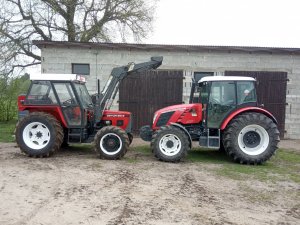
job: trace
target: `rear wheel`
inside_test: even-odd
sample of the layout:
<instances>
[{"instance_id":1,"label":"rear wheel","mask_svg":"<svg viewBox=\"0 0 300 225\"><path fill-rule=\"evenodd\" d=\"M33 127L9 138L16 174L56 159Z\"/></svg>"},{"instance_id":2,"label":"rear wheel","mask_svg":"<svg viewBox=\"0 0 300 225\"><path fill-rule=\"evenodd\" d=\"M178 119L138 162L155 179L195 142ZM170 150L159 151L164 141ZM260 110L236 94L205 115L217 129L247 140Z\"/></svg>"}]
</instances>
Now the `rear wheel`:
<instances>
[{"instance_id":1,"label":"rear wheel","mask_svg":"<svg viewBox=\"0 0 300 225\"><path fill-rule=\"evenodd\" d=\"M125 131L118 127L111 126L107 126L98 131L95 137L94 143L95 151L99 154L100 158L104 159L108 159L112 160L121 158L125 155L129 148L129 140L128 136L125 132Z\"/></svg>"},{"instance_id":2,"label":"rear wheel","mask_svg":"<svg viewBox=\"0 0 300 225\"><path fill-rule=\"evenodd\" d=\"M185 157L189 148L189 144L188 139L186 135L183 131L178 128L171 126L164 126L155 132L152 138L151 142L151 146L152 150L154 153L155 157L163 161L170 162L178 162Z\"/></svg>"},{"instance_id":3,"label":"rear wheel","mask_svg":"<svg viewBox=\"0 0 300 225\"><path fill-rule=\"evenodd\" d=\"M63 141L63 130L60 124L55 117L49 114L41 112L35 112L31 113L19 122L18 123L16 129L16 141L22 152L23 152L29 156L38 157L47 157L51 155L59 149Z\"/></svg>"},{"instance_id":4,"label":"rear wheel","mask_svg":"<svg viewBox=\"0 0 300 225\"><path fill-rule=\"evenodd\" d=\"M259 164L264 162L271 158L271 157L275 152L277 148L277 145L280 139L279 136L279 132L275 123L271 119L266 116L262 114L256 113L245 113L232 120L224 132L223 139L223 143L226 151L228 155L232 157L235 161L240 163L255 164Z\"/></svg>"}]
</instances>

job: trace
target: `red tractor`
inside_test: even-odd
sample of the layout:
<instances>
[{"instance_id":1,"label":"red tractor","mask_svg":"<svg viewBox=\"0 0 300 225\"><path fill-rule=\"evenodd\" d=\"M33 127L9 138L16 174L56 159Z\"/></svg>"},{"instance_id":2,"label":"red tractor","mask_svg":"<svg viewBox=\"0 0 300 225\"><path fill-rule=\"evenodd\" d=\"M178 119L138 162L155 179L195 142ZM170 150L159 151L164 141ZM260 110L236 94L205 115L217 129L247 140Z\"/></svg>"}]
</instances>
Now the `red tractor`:
<instances>
[{"instance_id":1,"label":"red tractor","mask_svg":"<svg viewBox=\"0 0 300 225\"><path fill-rule=\"evenodd\" d=\"M173 162L177 162L186 156L187 152L192 146L192 141L198 141L200 145L207 148L220 149L224 149L233 160L240 163L251 164L259 164L264 162L270 158L277 149L277 145L280 140L277 125L277 121L271 113L264 109L257 103L257 99L255 85L255 79L250 77L209 76L201 79L197 84L193 83L190 99L190 104L186 104L170 106L159 110L155 112L152 126L145 126L141 128L140 133L141 138L146 141L151 141L151 148L155 156L162 161Z\"/></svg>"},{"instance_id":2,"label":"red tractor","mask_svg":"<svg viewBox=\"0 0 300 225\"><path fill-rule=\"evenodd\" d=\"M94 102L89 94L85 85L85 78L75 74L49 74L35 75L30 77L32 82L27 94L19 96L18 101L19 117L19 121L16 127L16 141L21 150L29 156L36 157L48 157L60 149L61 145L72 143L87 143L94 142L94 147L100 158L109 159L119 159L124 156L127 151L132 140L131 125L132 120L130 112L118 111L113 111L109 110L112 103L118 91L121 80L133 73L151 69L155 69L162 64L163 57L152 57L151 61L137 64L131 63L126 66L118 67L114 68L102 92L99 91L99 80L98 83L98 94L93 96Z\"/></svg>"}]
</instances>

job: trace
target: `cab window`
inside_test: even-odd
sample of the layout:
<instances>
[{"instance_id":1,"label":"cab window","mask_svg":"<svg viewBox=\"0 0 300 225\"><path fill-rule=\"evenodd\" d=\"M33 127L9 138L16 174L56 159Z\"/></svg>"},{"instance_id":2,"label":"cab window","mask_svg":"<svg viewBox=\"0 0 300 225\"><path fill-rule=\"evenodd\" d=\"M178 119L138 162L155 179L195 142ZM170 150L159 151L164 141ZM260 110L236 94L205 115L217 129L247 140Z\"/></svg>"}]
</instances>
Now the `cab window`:
<instances>
[{"instance_id":1,"label":"cab window","mask_svg":"<svg viewBox=\"0 0 300 225\"><path fill-rule=\"evenodd\" d=\"M58 95L58 97L62 105L62 106L77 105L78 105L76 98L70 83L55 83L54 86Z\"/></svg>"},{"instance_id":2,"label":"cab window","mask_svg":"<svg viewBox=\"0 0 300 225\"><path fill-rule=\"evenodd\" d=\"M207 121L208 127L213 128L219 128L221 123L228 113L229 113L236 108L236 100L235 87L235 83L231 81L214 81L216 82L211 82L211 90L209 98L208 111L208 117Z\"/></svg>"},{"instance_id":3,"label":"cab window","mask_svg":"<svg viewBox=\"0 0 300 225\"><path fill-rule=\"evenodd\" d=\"M223 82L217 81L219 82L212 82L211 88L211 92L209 100L209 102L213 104L228 105L235 105L236 103L235 90L235 86L234 82L228 81L221 81Z\"/></svg>"},{"instance_id":4,"label":"cab window","mask_svg":"<svg viewBox=\"0 0 300 225\"><path fill-rule=\"evenodd\" d=\"M237 81L237 98L238 104L250 103L251 102L256 102L257 100L255 89L254 82L248 81Z\"/></svg>"},{"instance_id":5,"label":"cab window","mask_svg":"<svg viewBox=\"0 0 300 225\"><path fill-rule=\"evenodd\" d=\"M92 99L91 98L89 94L85 85L79 84L75 84L75 88L80 99L84 108L93 107Z\"/></svg>"},{"instance_id":6,"label":"cab window","mask_svg":"<svg viewBox=\"0 0 300 225\"><path fill-rule=\"evenodd\" d=\"M57 100L56 99L50 82L48 81L33 81L29 92L26 99L26 103L29 104L57 104Z\"/></svg>"}]
</instances>

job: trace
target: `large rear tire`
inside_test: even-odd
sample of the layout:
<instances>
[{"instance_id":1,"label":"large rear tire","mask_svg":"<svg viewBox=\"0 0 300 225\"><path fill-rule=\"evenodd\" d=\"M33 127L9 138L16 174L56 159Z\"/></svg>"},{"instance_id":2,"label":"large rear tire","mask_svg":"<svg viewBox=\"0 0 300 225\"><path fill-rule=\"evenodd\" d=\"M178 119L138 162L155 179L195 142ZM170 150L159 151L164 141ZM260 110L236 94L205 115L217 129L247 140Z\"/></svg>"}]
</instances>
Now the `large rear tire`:
<instances>
[{"instance_id":1,"label":"large rear tire","mask_svg":"<svg viewBox=\"0 0 300 225\"><path fill-rule=\"evenodd\" d=\"M275 123L268 117L263 114L257 113L245 113L233 119L227 127L224 132L223 139L223 143L226 151L229 156L233 158L237 162L243 164L260 164L270 159L277 149L277 145L280 140L279 136L279 132Z\"/></svg>"},{"instance_id":2,"label":"large rear tire","mask_svg":"<svg viewBox=\"0 0 300 225\"><path fill-rule=\"evenodd\" d=\"M163 126L153 134L151 142L151 149L157 159L167 162L178 162L184 158L187 154L187 152L189 148L189 141L186 134L181 130L180 129L173 126Z\"/></svg>"},{"instance_id":3,"label":"large rear tire","mask_svg":"<svg viewBox=\"0 0 300 225\"><path fill-rule=\"evenodd\" d=\"M55 117L49 114L42 112L33 112L28 115L20 121L18 123L16 129L16 141L22 152L26 154L31 157L48 157L55 153L60 147L63 141L63 130L61 125Z\"/></svg>"},{"instance_id":4,"label":"large rear tire","mask_svg":"<svg viewBox=\"0 0 300 225\"><path fill-rule=\"evenodd\" d=\"M115 160L120 159L125 155L129 148L129 140L128 136L125 131L118 127L112 126L107 126L98 131L95 137L94 144L95 150L98 154L101 159Z\"/></svg>"}]
</instances>

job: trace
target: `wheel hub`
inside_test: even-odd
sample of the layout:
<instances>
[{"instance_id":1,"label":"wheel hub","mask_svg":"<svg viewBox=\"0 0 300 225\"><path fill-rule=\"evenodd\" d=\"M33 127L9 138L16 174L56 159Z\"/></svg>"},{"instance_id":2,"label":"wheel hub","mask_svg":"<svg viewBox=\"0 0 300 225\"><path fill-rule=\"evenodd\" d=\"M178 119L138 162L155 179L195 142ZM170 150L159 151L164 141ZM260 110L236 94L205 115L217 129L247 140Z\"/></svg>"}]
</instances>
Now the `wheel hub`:
<instances>
[{"instance_id":1,"label":"wheel hub","mask_svg":"<svg viewBox=\"0 0 300 225\"><path fill-rule=\"evenodd\" d=\"M268 147L270 140L268 133L265 128L259 125L255 124L251 124L242 128L238 135L238 143L239 147L245 154L254 156L263 153Z\"/></svg>"},{"instance_id":2,"label":"wheel hub","mask_svg":"<svg viewBox=\"0 0 300 225\"><path fill-rule=\"evenodd\" d=\"M243 140L246 146L246 147L253 148L259 145L259 144L261 140L260 135L255 131L250 131L246 133L245 133L243 137Z\"/></svg>"},{"instance_id":3,"label":"wheel hub","mask_svg":"<svg viewBox=\"0 0 300 225\"><path fill-rule=\"evenodd\" d=\"M37 139L38 138L42 138L43 136L42 132L38 131L36 134Z\"/></svg>"},{"instance_id":4,"label":"wheel hub","mask_svg":"<svg viewBox=\"0 0 300 225\"><path fill-rule=\"evenodd\" d=\"M173 141L169 140L166 142L166 146L169 148L172 148L174 145Z\"/></svg>"},{"instance_id":5,"label":"wheel hub","mask_svg":"<svg viewBox=\"0 0 300 225\"><path fill-rule=\"evenodd\" d=\"M109 139L108 142L108 146L112 148L116 145L116 141L112 139Z\"/></svg>"},{"instance_id":6,"label":"wheel hub","mask_svg":"<svg viewBox=\"0 0 300 225\"><path fill-rule=\"evenodd\" d=\"M24 142L29 148L37 150L40 150L50 143L50 131L48 127L44 124L39 122L31 122L33 123L29 123L24 129L22 134Z\"/></svg>"},{"instance_id":7,"label":"wheel hub","mask_svg":"<svg viewBox=\"0 0 300 225\"><path fill-rule=\"evenodd\" d=\"M106 133L100 140L100 147L104 153L108 155L112 155L116 154L121 150L123 146L121 138L116 134L114 133Z\"/></svg>"},{"instance_id":8,"label":"wheel hub","mask_svg":"<svg viewBox=\"0 0 300 225\"><path fill-rule=\"evenodd\" d=\"M163 154L167 155L168 156L173 156L177 154L180 150L181 148L181 140L174 134L167 134L163 136L159 142L159 147Z\"/></svg>"}]
</instances>

